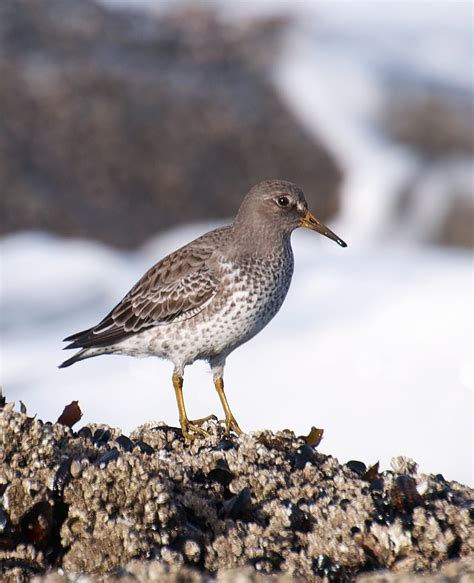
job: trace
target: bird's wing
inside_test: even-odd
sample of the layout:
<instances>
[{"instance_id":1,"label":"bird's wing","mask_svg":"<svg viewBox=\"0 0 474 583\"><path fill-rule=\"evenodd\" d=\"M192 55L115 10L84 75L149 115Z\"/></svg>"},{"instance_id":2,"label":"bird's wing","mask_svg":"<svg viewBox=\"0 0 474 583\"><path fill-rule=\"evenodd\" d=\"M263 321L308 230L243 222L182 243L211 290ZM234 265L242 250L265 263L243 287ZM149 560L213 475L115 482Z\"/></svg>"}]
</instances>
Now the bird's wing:
<instances>
[{"instance_id":1,"label":"bird's wing","mask_svg":"<svg viewBox=\"0 0 474 583\"><path fill-rule=\"evenodd\" d=\"M209 244L205 236L166 257L151 268L109 314L96 326L64 339L73 342L65 348L82 348L94 346L103 346L115 342L153 326L179 321L193 317L205 308L212 300L217 292L219 284L219 275L216 268L218 262L212 259L216 248Z\"/></svg>"}]
</instances>

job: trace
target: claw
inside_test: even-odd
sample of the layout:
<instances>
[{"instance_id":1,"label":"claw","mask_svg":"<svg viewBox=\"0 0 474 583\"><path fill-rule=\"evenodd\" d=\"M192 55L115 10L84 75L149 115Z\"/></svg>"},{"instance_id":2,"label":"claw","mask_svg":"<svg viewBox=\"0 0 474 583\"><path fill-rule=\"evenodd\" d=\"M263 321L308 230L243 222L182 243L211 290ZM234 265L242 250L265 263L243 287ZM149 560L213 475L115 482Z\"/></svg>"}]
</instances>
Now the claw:
<instances>
[{"instance_id":1,"label":"claw","mask_svg":"<svg viewBox=\"0 0 474 583\"><path fill-rule=\"evenodd\" d=\"M231 417L219 420L219 423L225 423L226 429L226 434L229 434L228 435L233 431L238 435L244 434L243 433L243 432L239 426L235 418L233 416Z\"/></svg>"},{"instance_id":2,"label":"claw","mask_svg":"<svg viewBox=\"0 0 474 583\"><path fill-rule=\"evenodd\" d=\"M234 431L237 435L241 435L243 432L240 428L235 418L231 416L231 418L226 420L226 432L228 435L232 431Z\"/></svg>"}]
</instances>

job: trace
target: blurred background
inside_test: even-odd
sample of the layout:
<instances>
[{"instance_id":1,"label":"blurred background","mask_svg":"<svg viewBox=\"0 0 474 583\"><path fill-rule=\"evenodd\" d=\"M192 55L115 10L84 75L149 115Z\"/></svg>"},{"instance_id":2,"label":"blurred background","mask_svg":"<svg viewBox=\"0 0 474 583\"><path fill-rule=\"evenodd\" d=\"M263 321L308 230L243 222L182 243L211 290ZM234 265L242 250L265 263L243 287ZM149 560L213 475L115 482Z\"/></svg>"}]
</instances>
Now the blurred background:
<instances>
[{"instance_id":1,"label":"blurred background","mask_svg":"<svg viewBox=\"0 0 474 583\"><path fill-rule=\"evenodd\" d=\"M422 470L465 482L473 481L472 262L474 202L473 29L472 2L320 2L313 0L258 0L190 2L155 0L2 0L0 7L0 76L1 308L1 381L8 400L24 401L30 414L53 421L69 401L79 399L85 422L104 422L128 430L148 420L178 423L169 362L109 356L91 360L60 371L62 337L97 323L153 263L175 248L232 217L247 190L260 179L284 178L302 186L312 210L350 244L344 250L312 232L293 234L296 266L292 288L281 312L263 332L228 358L225 386L234 412L244 430L291 428L303 435L313 424L326 430L321 449L344 462L354 458L389 466L391 456L403 454L417 459ZM196 363L185 376L185 396L192 418L220 411L206 364Z\"/></svg>"}]
</instances>

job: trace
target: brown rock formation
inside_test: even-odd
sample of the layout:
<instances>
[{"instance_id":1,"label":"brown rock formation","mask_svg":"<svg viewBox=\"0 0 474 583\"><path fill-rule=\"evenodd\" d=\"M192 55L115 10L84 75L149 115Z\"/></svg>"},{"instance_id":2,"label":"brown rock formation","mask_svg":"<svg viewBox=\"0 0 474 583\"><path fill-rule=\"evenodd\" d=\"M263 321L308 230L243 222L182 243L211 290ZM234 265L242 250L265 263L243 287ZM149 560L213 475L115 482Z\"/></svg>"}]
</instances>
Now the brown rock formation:
<instances>
[{"instance_id":1,"label":"brown rock formation","mask_svg":"<svg viewBox=\"0 0 474 583\"><path fill-rule=\"evenodd\" d=\"M98 239L117 246L136 246L160 230L184 222L232 217L245 193L259 180L276 177L285 178L302 185L315 212L324 219L336 212L340 173L328 151L304 130L282 103L267 77L282 22L269 22L239 28L219 23L209 11L190 10L159 18L144 14L108 10L88 0L2 0L0 7L0 184L4 206L0 229L2 234L21 229L42 229L65 235Z\"/></svg>"}]
</instances>

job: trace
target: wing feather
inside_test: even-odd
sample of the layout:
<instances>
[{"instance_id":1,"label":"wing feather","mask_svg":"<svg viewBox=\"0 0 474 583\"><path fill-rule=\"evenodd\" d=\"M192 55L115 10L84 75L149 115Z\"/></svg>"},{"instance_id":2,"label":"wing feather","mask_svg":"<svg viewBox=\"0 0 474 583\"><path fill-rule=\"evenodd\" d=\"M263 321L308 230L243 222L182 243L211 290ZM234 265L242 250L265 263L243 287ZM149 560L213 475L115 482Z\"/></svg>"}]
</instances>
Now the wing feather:
<instances>
[{"instance_id":1,"label":"wing feather","mask_svg":"<svg viewBox=\"0 0 474 583\"><path fill-rule=\"evenodd\" d=\"M151 268L130 291L97 326L67 338L73 342L65 348L85 348L95 346L105 346L152 327L184 320L195 316L211 302L219 289L219 275L215 255L215 247L206 243L206 235L163 259Z\"/></svg>"}]
</instances>

